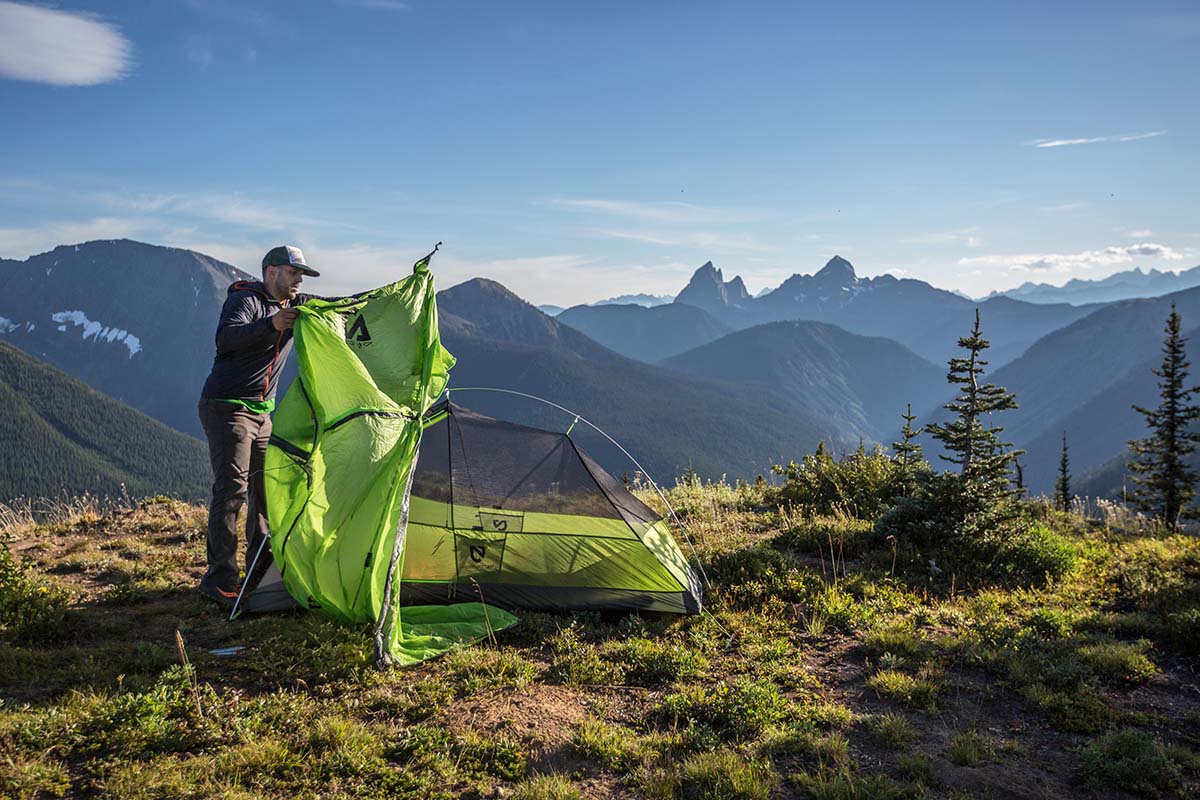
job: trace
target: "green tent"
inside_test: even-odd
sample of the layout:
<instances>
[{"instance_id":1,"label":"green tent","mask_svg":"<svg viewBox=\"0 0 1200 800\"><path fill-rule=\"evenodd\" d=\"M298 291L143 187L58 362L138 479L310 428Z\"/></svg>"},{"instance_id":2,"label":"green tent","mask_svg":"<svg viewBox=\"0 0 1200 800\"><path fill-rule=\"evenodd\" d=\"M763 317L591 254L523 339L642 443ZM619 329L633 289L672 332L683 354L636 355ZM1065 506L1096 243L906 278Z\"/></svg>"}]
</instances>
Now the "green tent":
<instances>
[{"instance_id":1,"label":"green tent","mask_svg":"<svg viewBox=\"0 0 1200 800\"><path fill-rule=\"evenodd\" d=\"M311 301L301 307L295 330L298 377L277 408L265 472L273 561L252 569L236 613L305 606L343 621L376 624L376 654L382 662L414 663L516 622L506 609L637 609L693 614L700 610L700 583L661 519L579 449L570 436L493 420L445 401L433 405L445 389L454 359L439 343L433 280L425 257L409 278L346 301Z\"/></svg>"}]
</instances>

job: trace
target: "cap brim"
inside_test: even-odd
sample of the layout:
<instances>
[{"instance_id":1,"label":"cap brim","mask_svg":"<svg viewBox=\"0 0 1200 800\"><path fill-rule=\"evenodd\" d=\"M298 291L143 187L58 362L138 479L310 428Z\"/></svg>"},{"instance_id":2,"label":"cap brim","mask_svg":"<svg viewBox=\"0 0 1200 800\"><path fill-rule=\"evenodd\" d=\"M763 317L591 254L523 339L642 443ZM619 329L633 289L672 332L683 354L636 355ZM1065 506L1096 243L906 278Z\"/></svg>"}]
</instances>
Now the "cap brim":
<instances>
[{"instance_id":1,"label":"cap brim","mask_svg":"<svg viewBox=\"0 0 1200 800\"><path fill-rule=\"evenodd\" d=\"M317 271L307 267L302 267L297 265L293 265L299 270L306 276L311 277L319 277L321 274Z\"/></svg>"}]
</instances>

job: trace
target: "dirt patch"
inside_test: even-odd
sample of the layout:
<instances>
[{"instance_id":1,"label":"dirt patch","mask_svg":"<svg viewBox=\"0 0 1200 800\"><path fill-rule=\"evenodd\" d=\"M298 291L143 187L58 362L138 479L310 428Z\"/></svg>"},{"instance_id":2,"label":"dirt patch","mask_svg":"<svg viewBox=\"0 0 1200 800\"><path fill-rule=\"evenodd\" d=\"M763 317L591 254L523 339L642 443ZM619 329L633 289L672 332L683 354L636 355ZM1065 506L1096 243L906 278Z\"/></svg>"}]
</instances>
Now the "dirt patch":
<instances>
[{"instance_id":1,"label":"dirt patch","mask_svg":"<svg viewBox=\"0 0 1200 800\"><path fill-rule=\"evenodd\" d=\"M590 704L586 696L577 690L562 686L532 684L518 690L486 690L451 706L435 718L438 723L457 733L473 732L498 735L517 740L525 746L525 755L534 772L571 772L582 764L574 755L571 741L575 727L589 714Z\"/></svg>"}]
</instances>

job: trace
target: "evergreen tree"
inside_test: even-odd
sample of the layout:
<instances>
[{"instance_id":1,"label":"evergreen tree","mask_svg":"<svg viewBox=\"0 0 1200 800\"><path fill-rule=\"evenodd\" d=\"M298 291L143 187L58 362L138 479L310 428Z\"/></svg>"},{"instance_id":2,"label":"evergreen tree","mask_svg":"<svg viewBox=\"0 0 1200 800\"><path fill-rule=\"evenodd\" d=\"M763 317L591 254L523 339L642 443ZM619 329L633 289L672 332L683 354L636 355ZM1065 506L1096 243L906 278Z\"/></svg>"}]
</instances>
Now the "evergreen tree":
<instances>
[{"instance_id":1,"label":"evergreen tree","mask_svg":"<svg viewBox=\"0 0 1200 800\"><path fill-rule=\"evenodd\" d=\"M1132 496L1135 506L1175 528L1182 517L1195 518L1195 509L1187 509L1196 492L1197 473L1188 466L1188 457L1195 451L1200 435L1188 429L1200 415L1200 407L1191 400L1200 387L1186 387L1189 366L1184 347L1186 340L1181 335L1181 321L1173 303L1166 323L1162 367L1152 371L1158 378L1160 405L1153 410L1134 405L1134 409L1144 416L1151 433L1144 439L1130 441L1129 445L1134 457L1129 464L1136 487Z\"/></svg>"},{"instance_id":2,"label":"evergreen tree","mask_svg":"<svg viewBox=\"0 0 1200 800\"><path fill-rule=\"evenodd\" d=\"M1070 482L1068 449L1066 432L1064 430L1062 441L1062 450L1059 468L1059 476L1056 483L1055 492L1055 503L1065 512L1070 511Z\"/></svg>"},{"instance_id":3,"label":"evergreen tree","mask_svg":"<svg viewBox=\"0 0 1200 800\"><path fill-rule=\"evenodd\" d=\"M906 407L906 412L901 416L905 423L902 429L902 440L893 444L893 448L900 470L899 482L902 496L910 496L916 485L916 475L924 460L921 445L914 440L924 431L923 427L913 428L912 423L917 417L911 413L911 402Z\"/></svg>"},{"instance_id":4,"label":"evergreen tree","mask_svg":"<svg viewBox=\"0 0 1200 800\"><path fill-rule=\"evenodd\" d=\"M996 385L979 383L988 362L979 356L991 345L981 334L979 312L976 308L974 327L969 336L960 338L957 345L967 351L966 356L951 358L947 381L959 387L958 397L943 406L957 416L948 423L927 425L928 432L941 442L950 454L940 456L943 460L959 465L962 483L970 496L986 501L1009 497L1014 493L1009 484L1009 468L1013 458L1024 451L1012 451L1010 443L1003 442L999 436L1003 428L984 424L984 417L1000 411L1017 408L1015 395Z\"/></svg>"}]
</instances>

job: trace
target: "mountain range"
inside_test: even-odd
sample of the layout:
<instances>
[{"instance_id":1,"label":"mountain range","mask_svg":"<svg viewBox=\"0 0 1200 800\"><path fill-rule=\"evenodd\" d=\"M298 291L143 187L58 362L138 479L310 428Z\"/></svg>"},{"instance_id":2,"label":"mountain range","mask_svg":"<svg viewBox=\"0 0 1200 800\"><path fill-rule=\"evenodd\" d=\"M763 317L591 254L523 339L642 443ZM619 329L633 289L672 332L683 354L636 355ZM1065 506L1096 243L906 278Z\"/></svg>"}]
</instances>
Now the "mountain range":
<instances>
[{"instance_id":1,"label":"mountain range","mask_svg":"<svg viewBox=\"0 0 1200 800\"><path fill-rule=\"evenodd\" d=\"M1060 287L1044 283L1027 282L1014 289L992 293L989 297L1002 295L1018 300L1035 303L1069 303L1075 305L1112 302L1129 299L1154 297L1200 286L1200 265L1178 273L1153 269L1146 271L1138 268L1114 274L1104 278L1091 280L1073 279Z\"/></svg>"},{"instance_id":2,"label":"mountain range","mask_svg":"<svg viewBox=\"0 0 1200 800\"><path fill-rule=\"evenodd\" d=\"M670 477L690 467L707 476L753 477L775 463L798 457L823 440L836 451L895 439L906 403L928 421L951 395L943 365L973 321L973 302L919 281L857 277L850 262L835 257L814 275L796 275L762 298L751 297L738 277L729 280L710 263L701 266L672 304L580 306L551 318L493 281L477 279L438 292L443 341L459 359L450 379L456 402L503 418L571 431L614 473L630 472L630 463L617 447L573 418L578 412L623 444L655 475ZM215 322L228 284L248 275L199 253L127 241L104 241L62 247L22 262L0 260L0 339L187 434L198 435L195 400L211 363ZM1036 491L1050 491L1064 429L1070 442L1073 469L1079 475L1102 468L1123 450L1126 439L1142 435L1141 418L1128 409L1131 402L1153 403L1156 353L1170 302L1176 302L1189 330L1200 320L1200 288L1160 298L1090 306L1044 305L995 296L980 304L984 334L993 343L988 378L1016 392L1021 409L1004 414L1005 434L1025 450L1025 482ZM571 413L504 391L466 391L480 387L547 398ZM0 460L8 470L22 445L9 443ZM104 433L109 447L121 437Z\"/></svg>"},{"instance_id":3,"label":"mountain range","mask_svg":"<svg viewBox=\"0 0 1200 800\"><path fill-rule=\"evenodd\" d=\"M892 338L928 360L942 364L955 353L957 339L970 331L975 309L979 308L994 339L993 360L996 365L1012 361L1041 336L1087 315L1098 306L1074 306L1066 304L1031 304L1001 296L978 303L920 281L884 275L873 278L858 278L851 263L837 255L813 275L793 275L773 291L756 298L750 296L739 276L728 281L710 262L700 267L674 302L698 306L734 330L770 322L801 319L831 323L855 334Z\"/></svg>"},{"instance_id":4,"label":"mountain range","mask_svg":"<svg viewBox=\"0 0 1200 800\"><path fill-rule=\"evenodd\" d=\"M0 259L0 338L171 427L194 436L203 436L196 410L197 399L212 364L217 315L231 283L252 277L232 266L192 251L114 239L60 247L22 262Z\"/></svg>"}]
</instances>

